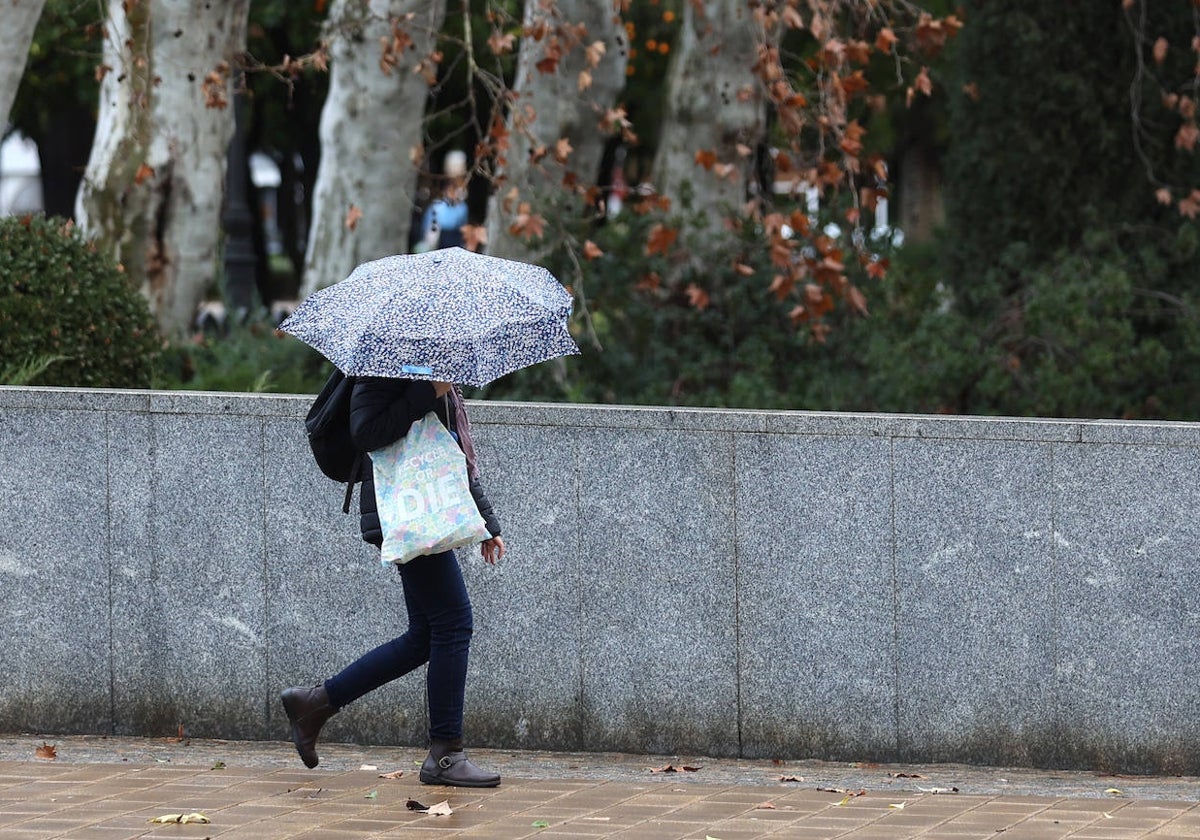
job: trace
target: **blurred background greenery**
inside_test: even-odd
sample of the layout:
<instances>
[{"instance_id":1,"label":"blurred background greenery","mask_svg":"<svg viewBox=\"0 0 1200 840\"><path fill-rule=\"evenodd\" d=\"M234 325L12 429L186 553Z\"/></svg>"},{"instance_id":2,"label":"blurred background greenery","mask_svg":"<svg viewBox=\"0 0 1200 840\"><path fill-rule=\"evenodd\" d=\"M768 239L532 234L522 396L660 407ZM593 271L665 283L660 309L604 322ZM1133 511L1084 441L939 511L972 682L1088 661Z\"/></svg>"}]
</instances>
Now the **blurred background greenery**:
<instances>
[{"instance_id":1,"label":"blurred background greenery","mask_svg":"<svg viewBox=\"0 0 1200 840\"><path fill-rule=\"evenodd\" d=\"M1077 3L966 0L959 11L967 23L936 69L948 82L907 107L902 96L862 114L869 150L884 155L893 180L891 220L867 243L884 277L853 268L869 313L841 305L826 316L830 328L823 342L797 326L770 290L770 236L754 224L713 237L691 207L671 211L682 244L671 257L646 252L647 229L661 218L639 212L632 202L603 220L565 213L564 242L593 241L604 254L579 265L567 246L551 252L546 265L571 286L579 302L572 326L583 354L513 374L469 395L477 398L822 410L999 414L1023 416L1200 419L1200 225L1186 203L1162 202L1163 187L1200 183L1195 151L1177 142L1187 112L1161 95L1163 79L1184 79L1179 95L1196 97L1196 50L1174 49L1150 67L1145 56L1158 32L1186 45L1197 27L1190 4L1137 3L1138 21L1114 2L1092 11ZM330 367L300 341L277 334L270 304L295 297L303 255L302 201L279 203L281 246L261 261L257 308L245 317L201 319L191 340L156 347L141 387L315 394ZM12 120L27 134L48 145L72 139L64 121L89 119L96 89L78 80L90 78L98 46L86 20L90 6L50 0ZM247 140L280 164L280 194L310 194L317 163L316 128L327 80L320 74L302 74L286 85L267 74L248 77L253 93ZM640 144L619 151L621 173L632 187L647 175L681 0L631 3L628 104ZM252 3L251 53L266 64L310 49L318 37L325 4ZM430 94L430 156L473 142L461 132L465 79L453 39L445 40L444 76ZM0 349L0 372L9 383L75 384L80 351L9 344ZM47 212L67 215L76 182L46 185ZM472 215L477 218L487 202L487 183L471 182ZM846 207L821 207L815 225L842 224ZM219 281L211 291L214 304L227 302ZM62 154L86 161L87 144ZM773 197L783 213L795 208L786 198ZM0 295L0 323L12 301ZM0 277L12 271L0 253Z\"/></svg>"}]
</instances>

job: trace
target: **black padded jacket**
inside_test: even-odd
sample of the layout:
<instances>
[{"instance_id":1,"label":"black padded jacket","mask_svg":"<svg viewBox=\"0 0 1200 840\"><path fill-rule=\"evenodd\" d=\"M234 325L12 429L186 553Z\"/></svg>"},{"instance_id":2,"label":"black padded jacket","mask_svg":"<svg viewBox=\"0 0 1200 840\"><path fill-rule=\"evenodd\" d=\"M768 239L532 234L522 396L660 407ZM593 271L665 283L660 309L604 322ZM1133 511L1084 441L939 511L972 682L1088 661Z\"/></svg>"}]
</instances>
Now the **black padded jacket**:
<instances>
[{"instance_id":1,"label":"black padded jacket","mask_svg":"<svg viewBox=\"0 0 1200 840\"><path fill-rule=\"evenodd\" d=\"M356 380L351 397L350 420L351 437L356 447L365 453L398 441L407 434L412 424L433 410L448 429L455 431L454 417L447 417L447 400L438 399L430 382L405 379L362 377ZM382 531L378 514L370 458L364 457L361 464L360 511L360 524L363 540L380 547L382 543ZM501 535L500 523L478 480L470 479L470 490L488 530L493 537Z\"/></svg>"}]
</instances>

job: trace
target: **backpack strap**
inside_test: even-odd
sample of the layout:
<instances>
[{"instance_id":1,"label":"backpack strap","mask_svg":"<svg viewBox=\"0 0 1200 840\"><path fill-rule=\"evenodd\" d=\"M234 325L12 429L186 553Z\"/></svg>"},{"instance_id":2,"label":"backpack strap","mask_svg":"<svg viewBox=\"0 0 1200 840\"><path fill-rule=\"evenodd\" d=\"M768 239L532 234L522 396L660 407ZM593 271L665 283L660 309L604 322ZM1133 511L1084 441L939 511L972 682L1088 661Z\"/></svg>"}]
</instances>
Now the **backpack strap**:
<instances>
[{"instance_id":1,"label":"backpack strap","mask_svg":"<svg viewBox=\"0 0 1200 840\"><path fill-rule=\"evenodd\" d=\"M350 477L347 483L343 506L343 513L349 514L354 485L358 481L363 458L363 454L360 450L356 455L355 459L351 468Z\"/></svg>"}]
</instances>

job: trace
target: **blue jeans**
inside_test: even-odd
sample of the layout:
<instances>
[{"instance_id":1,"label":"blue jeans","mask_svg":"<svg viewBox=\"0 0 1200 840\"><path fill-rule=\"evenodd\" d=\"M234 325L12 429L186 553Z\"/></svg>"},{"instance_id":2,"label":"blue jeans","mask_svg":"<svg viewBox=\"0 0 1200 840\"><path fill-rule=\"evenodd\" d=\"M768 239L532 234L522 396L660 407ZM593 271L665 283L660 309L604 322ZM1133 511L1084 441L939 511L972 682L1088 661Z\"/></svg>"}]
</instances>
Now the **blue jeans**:
<instances>
[{"instance_id":1,"label":"blue jeans","mask_svg":"<svg viewBox=\"0 0 1200 840\"><path fill-rule=\"evenodd\" d=\"M373 690L427 663L427 693L431 739L454 740L462 737L465 684L470 641L473 630L472 609L459 566L453 552L418 557L399 567L410 626L404 634L371 650L324 683L332 706L341 708Z\"/></svg>"}]
</instances>

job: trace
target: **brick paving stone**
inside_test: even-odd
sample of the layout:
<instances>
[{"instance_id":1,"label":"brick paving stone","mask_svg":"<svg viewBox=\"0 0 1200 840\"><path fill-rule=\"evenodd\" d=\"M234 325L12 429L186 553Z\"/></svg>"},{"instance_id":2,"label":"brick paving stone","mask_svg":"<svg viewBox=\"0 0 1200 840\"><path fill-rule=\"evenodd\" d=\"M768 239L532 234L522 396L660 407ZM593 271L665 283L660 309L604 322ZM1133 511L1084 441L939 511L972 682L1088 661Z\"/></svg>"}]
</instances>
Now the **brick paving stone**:
<instances>
[{"instance_id":1,"label":"brick paving stone","mask_svg":"<svg viewBox=\"0 0 1200 840\"><path fill-rule=\"evenodd\" d=\"M290 744L61 738L58 761L33 760L40 737L0 736L0 840L105 840L219 838L226 840L384 840L391 838L487 838L491 840L624 838L628 840L766 840L835 840L997 840L1122 840L1127 837L1179 840L1200 838L1200 786L1195 779L1114 779L1095 775L950 767L920 768L919 774L894 773L887 768L821 764L797 773L810 782L779 783L780 767L769 763L682 758L661 761L609 754L590 756L474 751L481 766L497 766L506 782L498 788L475 791L422 785L411 766L418 749L322 746L322 767L311 772L300 768ZM147 820L162 813L201 810L214 821L208 826L152 826ZM449 818L430 817L404 808L408 798L431 804L447 799L456 812ZM649 774L649 768L670 763L703 767L697 774ZM407 769L399 780L384 780L363 765ZM934 794L918 788L942 784L951 778L962 792ZM866 790L864 797L816 789L827 786L845 791ZM1119 797L1103 792L1114 784L1124 792Z\"/></svg>"},{"instance_id":2,"label":"brick paving stone","mask_svg":"<svg viewBox=\"0 0 1200 840\"><path fill-rule=\"evenodd\" d=\"M578 836L595 838L598 837L609 837L614 827L607 823L597 823L587 822L586 819L573 819L564 822L562 826L562 830L571 832Z\"/></svg>"}]
</instances>

